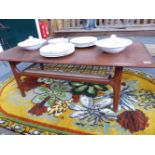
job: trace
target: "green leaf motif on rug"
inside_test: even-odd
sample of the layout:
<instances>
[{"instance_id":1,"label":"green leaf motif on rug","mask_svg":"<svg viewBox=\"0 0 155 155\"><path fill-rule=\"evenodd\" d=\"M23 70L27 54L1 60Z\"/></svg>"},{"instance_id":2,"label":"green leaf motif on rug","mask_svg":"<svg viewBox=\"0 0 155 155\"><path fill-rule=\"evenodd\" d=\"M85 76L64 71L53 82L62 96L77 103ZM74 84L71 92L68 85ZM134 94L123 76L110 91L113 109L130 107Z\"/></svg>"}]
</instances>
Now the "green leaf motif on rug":
<instances>
[{"instance_id":1,"label":"green leaf motif on rug","mask_svg":"<svg viewBox=\"0 0 155 155\"><path fill-rule=\"evenodd\" d=\"M39 103L44 102L44 106L49 107L50 107L55 103L56 99L62 100L63 101L70 100L72 96L71 93L70 93L66 91L70 90L70 86L66 83L62 83L57 81L55 82L53 82L50 86L50 88L48 88L45 86L41 86L34 89L34 91L37 95L32 99L32 103L36 103L35 104Z\"/></svg>"},{"instance_id":2,"label":"green leaf motif on rug","mask_svg":"<svg viewBox=\"0 0 155 155\"><path fill-rule=\"evenodd\" d=\"M49 95L48 93L43 93L45 94L41 94L37 96L35 96L35 98L31 101L36 104L39 103L43 102Z\"/></svg>"},{"instance_id":3,"label":"green leaf motif on rug","mask_svg":"<svg viewBox=\"0 0 155 155\"><path fill-rule=\"evenodd\" d=\"M54 94L50 94L50 98L45 102L45 106L47 107L51 107L49 106L53 105L54 101L55 103L56 98Z\"/></svg>"},{"instance_id":4,"label":"green leaf motif on rug","mask_svg":"<svg viewBox=\"0 0 155 155\"><path fill-rule=\"evenodd\" d=\"M36 94L40 94L47 93L51 92L53 90L50 90L50 89L46 87L40 87L42 86L35 88L34 91Z\"/></svg>"},{"instance_id":5,"label":"green leaf motif on rug","mask_svg":"<svg viewBox=\"0 0 155 155\"><path fill-rule=\"evenodd\" d=\"M105 86L107 85L101 84L86 83L76 82L70 82L69 84L73 87L72 90L73 94L82 95L80 94L85 95L86 95L90 97L95 97L97 96L97 92L100 91L106 91L109 89Z\"/></svg>"}]
</instances>

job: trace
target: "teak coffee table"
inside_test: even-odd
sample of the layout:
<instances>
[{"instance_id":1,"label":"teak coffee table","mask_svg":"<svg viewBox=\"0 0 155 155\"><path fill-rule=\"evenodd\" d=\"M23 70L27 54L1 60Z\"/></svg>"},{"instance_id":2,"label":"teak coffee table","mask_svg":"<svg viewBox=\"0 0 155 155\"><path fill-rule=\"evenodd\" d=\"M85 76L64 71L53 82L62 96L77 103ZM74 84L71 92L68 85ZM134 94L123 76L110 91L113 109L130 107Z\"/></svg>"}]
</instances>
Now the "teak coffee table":
<instances>
[{"instance_id":1,"label":"teak coffee table","mask_svg":"<svg viewBox=\"0 0 155 155\"><path fill-rule=\"evenodd\" d=\"M18 47L12 48L1 53L0 54L0 60L9 62L15 78L21 93L24 98L25 94L23 87L21 77L22 75L37 77L48 77L56 79L69 80L74 81L89 82L109 84L113 87L114 92L113 97L114 100L113 105L113 109L115 112L117 111L120 97L120 91L122 75L123 67L136 67L155 68L155 62L153 61L151 56L146 49L143 44L138 42L134 42L131 46L127 47L123 52L116 54L111 54L105 53L99 48L95 46L87 48L77 48L73 54L67 56L56 58L50 58L42 57L39 53L39 51L27 51L23 49ZM113 77L106 78L100 75L92 75L80 74L60 72L50 71L52 72L47 72L44 68L44 64L66 64L95 66L114 67L115 69ZM17 64L21 63L24 62L29 62L35 64L40 64L40 70L31 70L30 66L22 71L18 69Z\"/></svg>"}]
</instances>

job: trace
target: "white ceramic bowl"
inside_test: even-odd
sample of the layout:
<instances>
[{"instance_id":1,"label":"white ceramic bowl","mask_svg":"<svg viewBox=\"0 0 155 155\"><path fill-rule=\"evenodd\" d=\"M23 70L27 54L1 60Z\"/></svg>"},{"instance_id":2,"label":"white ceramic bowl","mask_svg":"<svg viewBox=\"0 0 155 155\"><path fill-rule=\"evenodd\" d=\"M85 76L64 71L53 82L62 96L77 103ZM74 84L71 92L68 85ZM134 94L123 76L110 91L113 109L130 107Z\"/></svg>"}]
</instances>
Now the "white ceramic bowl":
<instances>
[{"instance_id":1,"label":"white ceramic bowl","mask_svg":"<svg viewBox=\"0 0 155 155\"><path fill-rule=\"evenodd\" d=\"M124 38L119 38L115 36L117 35L112 35L111 37L106 39L102 39L96 42L95 45L101 48L104 52L111 53L118 53L124 51L126 47L130 46L132 44L132 40Z\"/></svg>"},{"instance_id":2,"label":"white ceramic bowl","mask_svg":"<svg viewBox=\"0 0 155 155\"><path fill-rule=\"evenodd\" d=\"M18 46L27 50L38 50L41 46L42 48L43 44L47 41L44 39L42 39L34 38L30 36L29 38L21 42L20 42L17 44Z\"/></svg>"},{"instance_id":3,"label":"white ceramic bowl","mask_svg":"<svg viewBox=\"0 0 155 155\"><path fill-rule=\"evenodd\" d=\"M18 45L18 46L23 48L27 50L31 50L29 51L33 50L37 50L42 47L43 44L38 44L40 45L27 46L22 46Z\"/></svg>"}]
</instances>

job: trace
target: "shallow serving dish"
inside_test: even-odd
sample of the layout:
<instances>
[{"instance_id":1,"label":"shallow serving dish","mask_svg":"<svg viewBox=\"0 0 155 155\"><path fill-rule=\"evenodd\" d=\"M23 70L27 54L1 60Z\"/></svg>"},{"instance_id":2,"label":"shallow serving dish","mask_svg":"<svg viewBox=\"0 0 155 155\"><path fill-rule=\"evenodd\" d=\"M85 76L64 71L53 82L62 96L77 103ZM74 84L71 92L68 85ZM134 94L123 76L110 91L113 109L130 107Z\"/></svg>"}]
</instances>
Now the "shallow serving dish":
<instances>
[{"instance_id":1,"label":"shallow serving dish","mask_svg":"<svg viewBox=\"0 0 155 155\"><path fill-rule=\"evenodd\" d=\"M36 50L43 46L43 44L47 41L44 39L35 38L31 36L29 38L23 41L18 43L17 46L18 46L27 50Z\"/></svg>"},{"instance_id":2,"label":"shallow serving dish","mask_svg":"<svg viewBox=\"0 0 155 155\"><path fill-rule=\"evenodd\" d=\"M70 43L58 43L56 44L51 44L44 46L41 48L40 49L40 55L41 55L45 57L59 57L71 54L72 53L75 51L75 47L74 44Z\"/></svg>"},{"instance_id":3,"label":"shallow serving dish","mask_svg":"<svg viewBox=\"0 0 155 155\"><path fill-rule=\"evenodd\" d=\"M70 42L74 44L76 46L74 47L82 48L94 46L96 41L97 41L97 38L92 36L84 36L82 37L76 37L71 39Z\"/></svg>"},{"instance_id":4,"label":"shallow serving dish","mask_svg":"<svg viewBox=\"0 0 155 155\"><path fill-rule=\"evenodd\" d=\"M97 46L101 48L104 52L111 53L118 53L124 51L126 47L130 46L132 44L132 40L124 38L120 38L115 35L111 35L109 38L105 39L98 40L95 44Z\"/></svg>"}]
</instances>

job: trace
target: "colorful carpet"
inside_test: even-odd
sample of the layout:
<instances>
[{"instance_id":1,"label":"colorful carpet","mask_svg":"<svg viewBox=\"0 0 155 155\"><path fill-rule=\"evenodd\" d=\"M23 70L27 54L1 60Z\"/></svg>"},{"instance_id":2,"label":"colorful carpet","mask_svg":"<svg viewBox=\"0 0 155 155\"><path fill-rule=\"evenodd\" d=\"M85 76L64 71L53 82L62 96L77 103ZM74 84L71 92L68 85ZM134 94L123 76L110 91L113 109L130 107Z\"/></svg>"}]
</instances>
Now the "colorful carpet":
<instances>
[{"instance_id":1,"label":"colorful carpet","mask_svg":"<svg viewBox=\"0 0 155 155\"><path fill-rule=\"evenodd\" d=\"M26 97L22 97L18 89L14 78L12 77L0 85L0 126L7 129L20 133L20 134L37 135L70 134L79 134L86 135L90 134L97 135L153 135L155 134L155 78L147 74L141 72L130 70L125 70L123 74L123 78L121 92L121 98L118 112L114 113L112 110L113 95L112 88L107 85L75 82L60 80L56 80L44 78L35 78L25 77L23 80L26 92Z\"/></svg>"}]
</instances>

